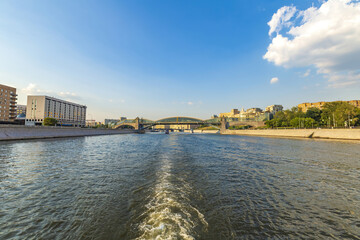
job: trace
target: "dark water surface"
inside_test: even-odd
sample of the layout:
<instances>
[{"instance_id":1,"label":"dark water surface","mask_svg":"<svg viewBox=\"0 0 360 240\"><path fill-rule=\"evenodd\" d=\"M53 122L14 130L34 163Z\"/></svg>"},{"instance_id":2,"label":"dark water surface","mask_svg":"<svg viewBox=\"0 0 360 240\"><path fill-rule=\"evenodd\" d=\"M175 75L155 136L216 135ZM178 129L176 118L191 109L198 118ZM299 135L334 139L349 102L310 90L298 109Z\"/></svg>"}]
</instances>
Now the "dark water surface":
<instances>
[{"instance_id":1,"label":"dark water surface","mask_svg":"<svg viewBox=\"0 0 360 240\"><path fill-rule=\"evenodd\" d=\"M0 142L0 239L360 239L360 143L261 138L255 137L186 134L146 134L142 135L123 135L17 142Z\"/></svg>"}]
</instances>

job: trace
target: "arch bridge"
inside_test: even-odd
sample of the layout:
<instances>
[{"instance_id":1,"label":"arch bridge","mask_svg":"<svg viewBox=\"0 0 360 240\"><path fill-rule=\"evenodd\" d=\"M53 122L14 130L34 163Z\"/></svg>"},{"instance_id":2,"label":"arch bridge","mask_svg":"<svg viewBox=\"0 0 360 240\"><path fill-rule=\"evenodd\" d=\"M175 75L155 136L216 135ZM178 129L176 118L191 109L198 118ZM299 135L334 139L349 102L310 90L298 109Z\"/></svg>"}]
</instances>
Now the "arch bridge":
<instances>
[{"instance_id":1,"label":"arch bridge","mask_svg":"<svg viewBox=\"0 0 360 240\"><path fill-rule=\"evenodd\" d=\"M160 119L155 121L147 119L140 118L132 119L128 119L121 121L118 122L114 127L115 129L122 128L132 128L136 130L147 129L159 125L169 126L170 125L185 125L190 126L211 125L220 125L220 118L215 118L206 120L198 119L199 118L185 117L177 116L175 117L169 117Z\"/></svg>"}]
</instances>

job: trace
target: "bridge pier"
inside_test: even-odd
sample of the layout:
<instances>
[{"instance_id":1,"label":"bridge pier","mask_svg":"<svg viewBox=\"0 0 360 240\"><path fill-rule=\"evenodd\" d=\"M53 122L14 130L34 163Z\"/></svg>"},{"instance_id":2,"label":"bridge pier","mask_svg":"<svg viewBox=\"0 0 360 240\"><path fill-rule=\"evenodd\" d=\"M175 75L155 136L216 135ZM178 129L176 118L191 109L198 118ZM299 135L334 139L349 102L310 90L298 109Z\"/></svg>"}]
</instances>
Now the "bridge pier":
<instances>
[{"instance_id":1,"label":"bridge pier","mask_svg":"<svg viewBox=\"0 0 360 240\"><path fill-rule=\"evenodd\" d=\"M135 120L135 127L134 125L135 130L139 130L140 128L140 120L138 116Z\"/></svg>"},{"instance_id":2,"label":"bridge pier","mask_svg":"<svg viewBox=\"0 0 360 240\"><path fill-rule=\"evenodd\" d=\"M227 118L222 117L221 119L221 123L220 130L221 133L228 129L229 124L228 123L226 119Z\"/></svg>"}]
</instances>

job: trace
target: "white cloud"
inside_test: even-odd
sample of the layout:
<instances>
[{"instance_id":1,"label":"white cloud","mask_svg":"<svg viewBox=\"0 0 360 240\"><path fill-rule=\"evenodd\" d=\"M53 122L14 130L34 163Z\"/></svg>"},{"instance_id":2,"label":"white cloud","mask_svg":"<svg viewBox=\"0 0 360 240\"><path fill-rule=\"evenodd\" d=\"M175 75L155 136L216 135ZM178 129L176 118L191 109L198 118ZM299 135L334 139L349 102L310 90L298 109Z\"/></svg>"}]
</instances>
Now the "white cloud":
<instances>
[{"instance_id":1,"label":"white cloud","mask_svg":"<svg viewBox=\"0 0 360 240\"><path fill-rule=\"evenodd\" d=\"M279 80L277 77L273 77L270 81L271 84L274 84L278 82Z\"/></svg>"},{"instance_id":2,"label":"white cloud","mask_svg":"<svg viewBox=\"0 0 360 240\"><path fill-rule=\"evenodd\" d=\"M311 70L309 68L303 75L303 77L308 77L310 74Z\"/></svg>"},{"instance_id":3,"label":"white cloud","mask_svg":"<svg viewBox=\"0 0 360 240\"><path fill-rule=\"evenodd\" d=\"M190 101L186 103L189 105L193 105L194 103Z\"/></svg>"},{"instance_id":4,"label":"white cloud","mask_svg":"<svg viewBox=\"0 0 360 240\"><path fill-rule=\"evenodd\" d=\"M269 27L270 27L269 34L271 37L272 33L277 32L277 33L284 27L288 27L292 25L292 23L288 21L293 17L297 10L296 11L296 7L290 6L285 6L279 9L278 9L277 13L274 14L272 18L268 23Z\"/></svg>"},{"instance_id":5,"label":"white cloud","mask_svg":"<svg viewBox=\"0 0 360 240\"><path fill-rule=\"evenodd\" d=\"M68 98L77 99L78 97L75 93L67 92L59 92L58 95L64 98Z\"/></svg>"},{"instance_id":6,"label":"white cloud","mask_svg":"<svg viewBox=\"0 0 360 240\"><path fill-rule=\"evenodd\" d=\"M270 28L269 34L277 33L268 47L267 51L263 58L276 65L286 67L299 67L316 66L318 74L323 74L330 81L337 81L330 84L335 87L346 86L360 82L360 4L358 1L344 0L329 0L323 2L319 8L311 7L303 11L299 11L294 7L285 7L281 8L273 15L272 19L268 24ZM287 32L282 34L278 33L284 28L288 28Z\"/></svg>"},{"instance_id":7,"label":"white cloud","mask_svg":"<svg viewBox=\"0 0 360 240\"><path fill-rule=\"evenodd\" d=\"M354 85L360 85L360 73L354 72L350 72L346 73L336 73L329 76L328 75L329 87L333 88L337 88L349 86Z\"/></svg>"},{"instance_id":8,"label":"white cloud","mask_svg":"<svg viewBox=\"0 0 360 240\"><path fill-rule=\"evenodd\" d=\"M30 95L37 94L40 90L36 88L36 85L32 83L30 83L26 88L23 88L22 87L21 92L27 95Z\"/></svg>"},{"instance_id":9,"label":"white cloud","mask_svg":"<svg viewBox=\"0 0 360 240\"><path fill-rule=\"evenodd\" d=\"M69 101L80 100L81 98L77 95L75 93L69 92L54 92L43 90L37 87L37 85L32 83L29 83L27 87L20 90L20 93L24 95L46 95L51 96Z\"/></svg>"}]
</instances>

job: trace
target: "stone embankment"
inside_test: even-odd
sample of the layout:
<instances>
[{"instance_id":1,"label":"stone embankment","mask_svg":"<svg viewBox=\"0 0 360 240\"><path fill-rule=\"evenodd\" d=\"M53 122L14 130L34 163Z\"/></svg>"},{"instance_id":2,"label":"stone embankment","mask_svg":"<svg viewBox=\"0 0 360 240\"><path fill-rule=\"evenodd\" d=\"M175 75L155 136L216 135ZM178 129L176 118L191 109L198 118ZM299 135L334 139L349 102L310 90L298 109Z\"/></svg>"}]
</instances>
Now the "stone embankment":
<instances>
[{"instance_id":1,"label":"stone embankment","mask_svg":"<svg viewBox=\"0 0 360 240\"><path fill-rule=\"evenodd\" d=\"M184 130L184 132L189 133L200 133L215 134L219 134L220 132L220 130Z\"/></svg>"},{"instance_id":2,"label":"stone embankment","mask_svg":"<svg viewBox=\"0 0 360 240\"><path fill-rule=\"evenodd\" d=\"M67 127L51 127L37 126L39 127L22 126L0 125L0 141L9 140L14 140L37 139L53 138L70 137L93 136L100 135L104 135L121 134L134 133L137 131L133 130L124 130L102 129L79 128Z\"/></svg>"},{"instance_id":3,"label":"stone embankment","mask_svg":"<svg viewBox=\"0 0 360 240\"><path fill-rule=\"evenodd\" d=\"M221 131L221 134L230 135L239 135L262 136L275 137L296 138L316 138L327 139L350 140L360 140L360 129L280 129L282 130L274 129L267 129L265 130L225 130Z\"/></svg>"},{"instance_id":4,"label":"stone embankment","mask_svg":"<svg viewBox=\"0 0 360 240\"><path fill-rule=\"evenodd\" d=\"M219 134L220 132L220 130L193 130L194 133L200 133L215 134Z\"/></svg>"}]
</instances>

